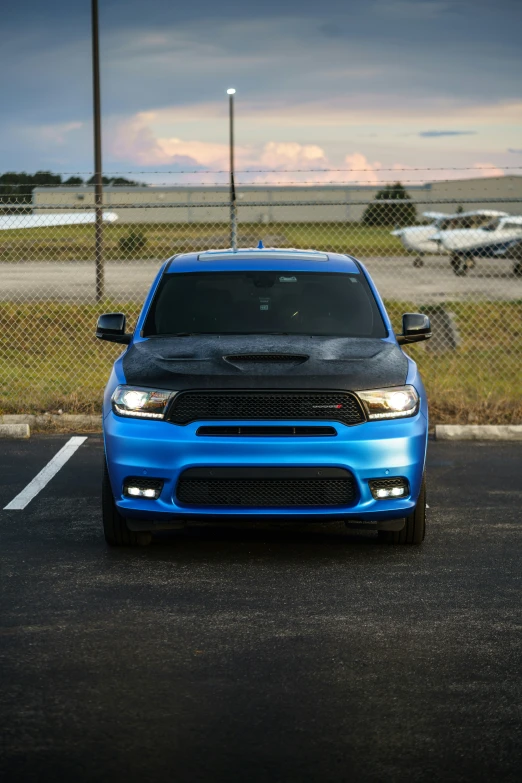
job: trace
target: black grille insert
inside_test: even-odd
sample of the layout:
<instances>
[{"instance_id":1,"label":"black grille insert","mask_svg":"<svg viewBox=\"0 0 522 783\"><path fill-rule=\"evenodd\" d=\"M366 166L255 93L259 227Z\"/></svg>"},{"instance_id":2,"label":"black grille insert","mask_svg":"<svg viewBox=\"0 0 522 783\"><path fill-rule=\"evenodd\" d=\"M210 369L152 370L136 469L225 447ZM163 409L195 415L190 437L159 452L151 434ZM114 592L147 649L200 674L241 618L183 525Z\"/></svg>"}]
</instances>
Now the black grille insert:
<instances>
[{"instance_id":1,"label":"black grille insert","mask_svg":"<svg viewBox=\"0 0 522 783\"><path fill-rule=\"evenodd\" d=\"M280 468L266 469L237 468L211 469L199 468L186 470L180 477L177 487L177 499L181 504L200 506L226 506L268 508L283 507L340 507L352 505L356 498L356 486L352 475L349 471L337 468L305 469Z\"/></svg>"},{"instance_id":2,"label":"black grille insert","mask_svg":"<svg viewBox=\"0 0 522 783\"><path fill-rule=\"evenodd\" d=\"M396 487L404 487L408 488L408 482L406 478L400 477L394 478L372 479L369 482L372 489L390 489Z\"/></svg>"},{"instance_id":3,"label":"black grille insert","mask_svg":"<svg viewBox=\"0 0 522 783\"><path fill-rule=\"evenodd\" d=\"M320 391L322 392L280 391L253 392L245 391L191 391L179 393L174 399L166 416L170 422L181 425L196 421L213 420L320 420L339 421L346 425L356 425L365 421L365 416L357 398L351 392Z\"/></svg>"},{"instance_id":4,"label":"black grille insert","mask_svg":"<svg viewBox=\"0 0 522 783\"><path fill-rule=\"evenodd\" d=\"M229 436L262 437L295 437L310 436L314 437L329 436L336 436L337 432L334 427L326 426L243 426L205 426L199 427L196 433L199 436Z\"/></svg>"}]
</instances>

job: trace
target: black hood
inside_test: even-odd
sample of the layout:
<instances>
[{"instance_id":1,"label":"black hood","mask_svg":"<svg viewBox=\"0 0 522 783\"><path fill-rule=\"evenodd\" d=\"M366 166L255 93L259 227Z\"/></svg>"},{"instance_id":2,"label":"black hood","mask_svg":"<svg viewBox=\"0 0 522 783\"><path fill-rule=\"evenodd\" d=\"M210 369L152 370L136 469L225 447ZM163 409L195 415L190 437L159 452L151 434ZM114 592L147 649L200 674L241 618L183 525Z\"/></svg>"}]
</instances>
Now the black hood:
<instances>
[{"instance_id":1,"label":"black hood","mask_svg":"<svg viewBox=\"0 0 522 783\"><path fill-rule=\"evenodd\" d=\"M319 389L360 390L405 384L408 366L406 357L397 345L375 338L355 338L255 335L211 336L203 335L183 337L154 337L131 345L123 357L123 368L127 384L176 390L201 389Z\"/></svg>"}]
</instances>

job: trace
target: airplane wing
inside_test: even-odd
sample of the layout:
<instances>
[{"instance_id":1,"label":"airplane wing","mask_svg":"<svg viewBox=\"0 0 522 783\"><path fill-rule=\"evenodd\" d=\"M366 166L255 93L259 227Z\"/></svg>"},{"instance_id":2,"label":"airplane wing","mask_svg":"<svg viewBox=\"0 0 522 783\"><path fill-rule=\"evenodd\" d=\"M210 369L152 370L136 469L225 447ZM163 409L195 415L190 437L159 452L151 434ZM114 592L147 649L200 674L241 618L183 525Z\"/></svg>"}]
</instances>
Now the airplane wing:
<instances>
[{"instance_id":1,"label":"airplane wing","mask_svg":"<svg viewBox=\"0 0 522 783\"><path fill-rule=\"evenodd\" d=\"M7 215L0 215L0 230L27 229L57 226L74 225L94 224L95 220L95 213L93 212L60 213L56 214ZM118 218L117 214L112 212L103 212L103 221L111 223L116 221Z\"/></svg>"},{"instance_id":2,"label":"airplane wing","mask_svg":"<svg viewBox=\"0 0 522 783\"><path fill-rule=\"evenodd\" d=\"M423 217L430 219L436 220L440 218L450 217L451 216L447 214L449 213L433 212L427 211L429 212L424 212L422 213Z\"/></svg>"}]
</instances>

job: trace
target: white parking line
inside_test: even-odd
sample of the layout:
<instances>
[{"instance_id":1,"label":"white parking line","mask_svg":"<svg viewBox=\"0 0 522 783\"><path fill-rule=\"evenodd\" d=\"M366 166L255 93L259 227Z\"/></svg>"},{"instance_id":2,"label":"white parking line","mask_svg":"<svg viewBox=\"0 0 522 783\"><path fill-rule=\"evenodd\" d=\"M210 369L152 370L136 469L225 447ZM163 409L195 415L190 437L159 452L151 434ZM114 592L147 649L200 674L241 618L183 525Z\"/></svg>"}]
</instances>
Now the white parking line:
<instances>
[{"instance_id":1,"label":"white parking line","mask_svg":"<svg viewBox=\"0 0 522 783\"><path fill-rule=\"evenodd\" d=\"M8 505L4 507L4 510L23 510L29 503L49 482L57 473L83 443L87 440L87 436L76 436L71 438L33 479Z\"/></svg>"}]
</instances>

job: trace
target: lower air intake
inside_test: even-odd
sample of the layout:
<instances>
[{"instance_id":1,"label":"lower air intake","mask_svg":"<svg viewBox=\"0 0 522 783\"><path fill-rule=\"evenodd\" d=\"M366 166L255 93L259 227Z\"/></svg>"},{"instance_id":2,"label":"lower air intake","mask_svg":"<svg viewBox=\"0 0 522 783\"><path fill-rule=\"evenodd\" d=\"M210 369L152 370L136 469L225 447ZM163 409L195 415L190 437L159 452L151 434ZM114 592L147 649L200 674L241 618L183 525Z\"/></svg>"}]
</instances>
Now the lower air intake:
<instances>
[{"instance_id":1,"label":"lower air intake","mask_svg":"<svg viewBox=\"0 0 522 783\"><path fill-rule=\"evenodd\" d=\"M196 506L222 506L251 508L302 507L342 507L352 505L356 498L356 489L353 477L348 471L341 469L244 469L191 469L184 472L177 485L177 499L181 504Z\"/></svg>"}]
</instances>

